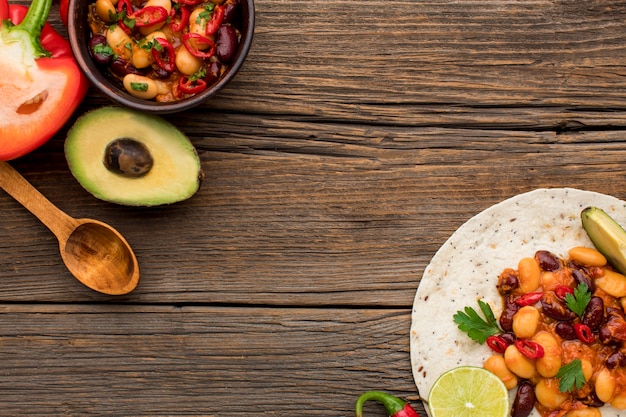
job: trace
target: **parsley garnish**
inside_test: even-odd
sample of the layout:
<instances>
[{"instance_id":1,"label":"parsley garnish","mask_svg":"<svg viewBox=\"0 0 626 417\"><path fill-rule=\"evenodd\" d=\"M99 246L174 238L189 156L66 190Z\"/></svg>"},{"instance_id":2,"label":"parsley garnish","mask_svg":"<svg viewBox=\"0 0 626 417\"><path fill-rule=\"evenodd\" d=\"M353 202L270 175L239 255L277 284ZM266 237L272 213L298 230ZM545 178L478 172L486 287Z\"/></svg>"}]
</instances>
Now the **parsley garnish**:
<instances>
[{"instance_id":1,"label":"parsley garnish","mask_svg":"<svg viewBox=\"0 0 626 417\"><path fill-rule=\"evenodd\" d=\"M586 382L586 380L582 370L582 364L580 359L574 359L569 363L561 367L557 373L556 377L560 379L559 384L559 390L562 392L571 392L575 389L581 389Z\"/></svg>"},{"instance_id":2,"label":"parsley garnish","mask_svg":"<svg viewBox=\"0 0 626 417\"><path fill-rule=\"evenodd\" d=\"M195 73L188 77L189 81L193 82L206 77L206 68L202 67Z\"/></svg>"},{"instance_id":3,"label":"parsley garnish","mask_svg":"<svg viewBox=\"0 0 626 417\"><path fill-rule=\"evenodd\" d=\"M494 314L489 304L481 300L478 300L478 304L485 318L484 320L472 307L465 307L464 311L458 311L453 317L459 329L467 333L470 338L481 344L483 344L489 336L500 334L501 332Z\"/></svg>"},{"instance_id":4,"label":"parsley garnish","mask_svg":"<svg viewBox=\"0 0 626 417\"><path fill-rule=\"evenodd\" d=\"M148 90L148 85L147 83L137 82L131 82L130 84L130 88L135 91L137 91L144 92Z\"/></svg>"},{"instance_id":5,"label":"parsley garnish","mask_svg":"<svg viewBox=\"0 0 626 417\"><path fill-rule=\"evenodd\" d=\"M111 56L115 55L113 50L109 45L103 44L98 44L94 46L93 50L95 54Z\"/></svg>"},{"instance_id":6,"label":"parsley garnish","mask_svg":"<svg viewBox=\"0 0 626 417\"><path fill-rule=\"evenodd\" d=\"M591 294L588 289L587 285L583 283L578 285L574 290L573 294L569 293L565 296L565 300L568 307L581 318L591 298Z\"/></svg>"}]
</instances>

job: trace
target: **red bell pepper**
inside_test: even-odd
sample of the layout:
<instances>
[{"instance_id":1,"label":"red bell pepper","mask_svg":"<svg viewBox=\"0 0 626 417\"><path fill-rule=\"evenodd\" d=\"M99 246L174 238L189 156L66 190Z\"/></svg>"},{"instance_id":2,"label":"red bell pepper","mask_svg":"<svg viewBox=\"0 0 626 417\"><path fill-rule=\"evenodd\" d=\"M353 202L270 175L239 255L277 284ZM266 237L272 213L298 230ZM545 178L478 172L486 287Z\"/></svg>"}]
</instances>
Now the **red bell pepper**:
<instances>
[{"instance_id":1,"label":"red bell pepper","mask_svg":"<svg viewBox=\"0 0 626 417\"><path fill-rule=\"evenodd\" d=\"M59 7L60 17L62 21L66 28L68 26L69 8L69 0L61 0L60 3Z\"/></svg>"},{"instance_id":2,"label":"red bell pepper","mask_svg":"<svg viewBox=\"0 0 626 417\"><path fill-rule=\"evenodd\" d=\"M365 402L369 400L374 400L380 402L384 406L389 417L419 417L418 413L416 412L408 402L384 392L378 391L367 391L358 397L355 408L356 413L356 417L363 417L363 411L362 409Z\"/></svg>"},{"instance_id":3,"label":"red bell pepper","mask_svg":"<svg viewBox=\"0 0 626 417\"><path fill-rule=\"evenodd\" d=\"M10 160L25 155L50 139L65 123L73 113L85 96L89 84L74 59L69 43L46 22L53 0L33 0L30 7L18 5L8 5L7 0L0 0L0 73L2 77L0 88L0 160Z\"/></svg>"}]
</instances>

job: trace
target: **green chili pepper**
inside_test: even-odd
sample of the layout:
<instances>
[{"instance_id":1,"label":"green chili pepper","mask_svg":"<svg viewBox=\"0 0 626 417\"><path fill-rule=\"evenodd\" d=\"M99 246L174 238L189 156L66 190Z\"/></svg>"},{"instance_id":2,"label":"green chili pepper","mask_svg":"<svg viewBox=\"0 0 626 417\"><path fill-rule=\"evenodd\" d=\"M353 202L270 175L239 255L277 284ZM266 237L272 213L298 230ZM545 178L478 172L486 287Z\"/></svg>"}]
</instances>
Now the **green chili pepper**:
<instances>
[{"instance_id":1,"label":"green chili pepper","mask_svg":"<svg viewBox=\"0 0 626 417\"><path fill-rule=\"evenodd\" d=\"M356 417L362 417L363 413L362 409L365 402L369 400L373 400L382 403L386 410L389 417L419 417L416 411L412 408L410 404L403 400L387 393L379 391L369 391L360 395L356 402L355 411L356 409Z\"/></svg>"}]
</instances>

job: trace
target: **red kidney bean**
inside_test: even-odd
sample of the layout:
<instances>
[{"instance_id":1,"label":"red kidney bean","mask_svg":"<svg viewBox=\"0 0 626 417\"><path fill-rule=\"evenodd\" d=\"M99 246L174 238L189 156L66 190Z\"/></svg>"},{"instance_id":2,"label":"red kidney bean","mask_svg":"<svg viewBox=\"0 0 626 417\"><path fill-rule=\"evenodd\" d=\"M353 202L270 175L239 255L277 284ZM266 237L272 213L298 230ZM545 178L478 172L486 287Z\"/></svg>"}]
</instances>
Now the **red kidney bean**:
<instances>
[{"instance_id":1,"label":"red kidney bean","mask_svg":"<svg viewBox=\"0 0 626 417\"><path fill-rule=\"evenodd\" d=\"M558 321L567 321L572 320L576 318L576 314L572 311L563 303L558 299L554 293L545 293L541 301L542 311L545 315Z\"/></svg>"},{"instance_id":2,"label":"red kidney bean","mask_svg":"<svg viewBox=\"0 0 626 417\"><path fill-rule=\"evenodd\" d=\"M223 25L217 30L216 37L216 49L215 53L217 57L221 62L228 63L232 60L237 50L238 38L236 30L232 27L227 25Z\"/></svg>"},{"instance_id":3,"label":"red kidney bean","mask_svg":"<svg viewBox=\"0 0 626 417\"><path fill-rule=\"evenodd\" d=\"M506 295L512 292L519 287L519 280L517 276L511 272L506 272L502 273L498 278L497 288L500 295Z\"/></svg>"},{"instance_id":4,"label":"red kidney bean","mask_svg":"<svg viewBox=\"0 0 626 417\"><path fill-rule=\"evenodd\" d=\"M108 65L112 61L113 57L113 53L108 53L98 49L108 47L107 41L105 36L100 34L94 34L90 39L88 45L90 53L93 59L97 64L104 65Z\"/></svg>"},{"instance_id":5,"label":"red kidney bean","mask_svg":"<svg viewBox=\"0 0 626 417\"><path fill-rule=\"evenodd\" d=\"M600 329L599 336L602 343L609 344L616 342L622 342L626 341L626 321L622 313L618 309L612 308L606 308L606 320Z\"/></svg>"},{"instance_id":6,"label":"red kidney bean","mask_svg":"<svg viewBox=\"0 0 626 417\"><path fill-rule=\"evenodd\" d=\"M505 332L500 335L500 337L506 341L508 345L514 344L515 340L517 339L513 332Z\"/></svg>"},{"instance_id":7,"label":"red kidney bean","mask_svg":"<svg viewBox=\"0 0 626 417\"><path fill-rule=\"evenodd\" d=\"M232 23L238 19L240 7L239 8L240 0L233 0L228 2L224 3L224 16L222 22L224 24L228 24Z\"/></svg>"},{"instance_id":8,"label":"red kidney bean","mask_svg":"<svg viewBox=\"0 0 626 417\"><path fill-rule=\"evenodd\" d=\"M566 340L574 340L578 338L575 332L573 324L570 322L561 321L556 324L555 328L555 332L562 338Z\"/></svg>"},{"instance_id":9,"label":"red kidney bean","mask_svg":"<svg viewBox=\"0 0 626 417\"><path fill-rule=\"evenodd\" d=\"M571 273L572 277L578 285L583 284L585 284L592 294L595 290L595 283L588 277L586 273L579 269L573 269Z\"/></svg>"},{"instance_id":10,"label":"red kidney bean","mask_svg":"<svg viewBox=\"0 0 626 417\"><path fill-rule=\"evenodd\" d=\"M550 252L545 250L541 250L536 252L535 257L536 260L540 266L543 271L549 271L553 272L559 270L561 267L561 263L557 256Z\"/></svg>"},{"instance_id":11,"label":"red kidney bean","mask_svg":"<svg viewBox=\"0 0 626 417\"><path fill-rule=\"evenodd\" d=\"M113 60L109 66L111 72L121 78L129 74L134 74L143 75L143 72L138 69L128 62L120 58L115 59L117 60Z\"/></svg>"},{"instance_id":12,"label":"red kidney bean","mask_svg":"<svg viewBox=\"0 0 626 417\"><path fill-rule=\"evenodd\" d=\"M626 354L625 354L620 351L616 351L610 355L609 356L606 361L605 364L609 370L615 369L617 367L622 367L626 366Z\"/></svg>"},{"instance_id":13,"label":"red kidney bean","mask_svg":"<svg viewBox=\"0 0 626 417\"><path fill-rule=\"evenodd\" d=\"M603 344L608 345L614 342L612 337L611 332L607 325L603 325L600 329L598 333L599 337L599 339Z\"/></svg>"},{"instance_id":14,"label":"red kidney bean","mask_svg":"<svg viewBox=\"0 0 626 417\"><path fill-rule=\"evenodd\" d=\"M600 407L604 406L605 403L598 398L594 390L590 393L584 397L579 399L582 403L588 406L593 407L600 408Z\"/></svg>"},{"instance_id":15,"label":"red kidney bean","mask_svg":"<svg viewBox=\"0 0 626 417\"><path fill-rule=\"evenodd\" d=\"M518 310L519 310L519 306L515 302L515 297L510 295L505 297L504 296L503 304L504 304L502 313L499 320L500 326L505 332L511 332L513 329L513 317Z\"/></svg>"},{"instance_id":16,"label":"red kidney bean","mask_svg":"<svg viewBox=\"0 0 626 417\"><path fill-rule=\"evenodd\" d=\"M535 402L535 395L534 390L531 384L527 381L522 381L518 386L517 393L512 407L511 414L512 417L525 417L529 416L533 409Z\"/></svg>"},{"instance_id":17,"label":"red kidney bean","mask_svg":"<svg viewBox=\"0 0 626 417\"><path fill-rule=\"evenodd\" d=\"M581 322L589 327L594 332L599 330L604 320L604 303L602 298L597 296L593 296L590 300L587 306L581 319Z\"/></svg>"},{"instance_id":18,"label":"red kidney bean","mask_svg":"<svg viewBox=\"0 0 626 417\"><path fill-rule=\"evenodd\" d=\"M157 65L153 65L151 68L151 72L152 78L159 79L165 79L169 77L170 77L171 73L165 69Z\"/></svg>"},{"instance_id":19,"label":"red kidney bean","mask_svg":"<svg viewBox=\"0 0 626 417\"><path fill-rule=\"evenodd\" d=\"M208 66L207 68L206 75L204 79L208 86L214 83L218 80L221 75L221 71L222 65L218 62L216 61L212 61Z\"/></svg>"}]
</instances>

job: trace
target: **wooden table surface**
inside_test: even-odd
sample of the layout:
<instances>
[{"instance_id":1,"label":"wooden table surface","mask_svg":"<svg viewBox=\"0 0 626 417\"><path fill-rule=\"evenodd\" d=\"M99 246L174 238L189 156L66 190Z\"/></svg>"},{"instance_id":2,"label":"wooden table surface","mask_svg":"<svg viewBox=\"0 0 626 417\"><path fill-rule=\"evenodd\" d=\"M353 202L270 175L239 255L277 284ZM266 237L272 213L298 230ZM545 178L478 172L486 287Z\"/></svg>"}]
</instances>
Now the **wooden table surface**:
<instances>
[{"instance_id":1,"label":"wooden table surface","mask_svg":"<svg viewBox=\"0 0 626 417\"><path fill-rule=\"evenodd\" d=\"M84 191L69 172L62 149L66 132L79 114L111 103L93 88L70 122L51 141L33 153L11 163L55 204L72 216L94 218L110 223L125 235L137 254L142 274L138 288L128 296L112 297L95 293L74 280L62 264L54 235L4 192L0 192L0 414L8 416L344 416L353 416L356 397L365 390L381 389L407 399L424 415L410 368L409 330L413 298L426 264L453 231L474 214L512 195L542 187L574 187L626 198L626 66L626 2L603 0L323 0L256 0L256 33L246 64L226 89L201 107L165 117L187 134L198 150L206 177L201 189L191 200L166 207L132 208L101 202ZM367 405L365 414L384 416L381 405ZM55 3L50 22L63 33Z\"/></svg>"}]
</instances>

